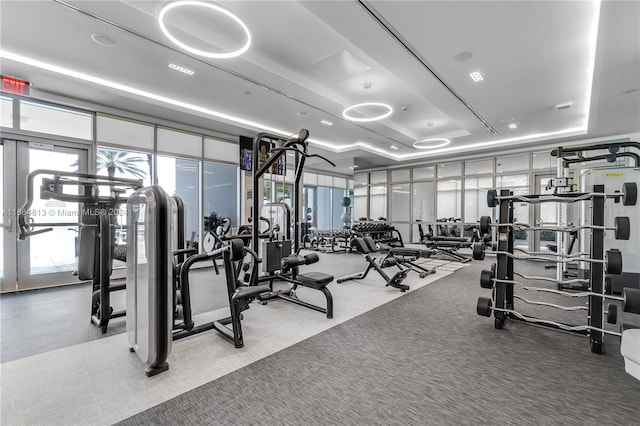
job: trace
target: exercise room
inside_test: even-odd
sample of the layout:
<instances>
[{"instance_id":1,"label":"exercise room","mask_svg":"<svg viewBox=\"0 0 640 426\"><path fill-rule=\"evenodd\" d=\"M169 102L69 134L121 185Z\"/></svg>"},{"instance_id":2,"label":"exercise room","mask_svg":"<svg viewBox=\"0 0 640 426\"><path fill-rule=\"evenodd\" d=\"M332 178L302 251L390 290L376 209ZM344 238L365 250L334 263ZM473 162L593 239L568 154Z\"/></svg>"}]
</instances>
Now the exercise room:
<instances>
[{"instance_id":1,"label":"exercise room","mask_svg":"<svg viewBox=\"0 0 640 426\"><path fill-rule=\"evenodd\" d=\"M0 425L498 425L636 425L640 418L640 226L640 1L587 0L573 1L252 1L4 0L0 2L0 175L3 213L0 246Z\"/></svg>"}]
</instances>

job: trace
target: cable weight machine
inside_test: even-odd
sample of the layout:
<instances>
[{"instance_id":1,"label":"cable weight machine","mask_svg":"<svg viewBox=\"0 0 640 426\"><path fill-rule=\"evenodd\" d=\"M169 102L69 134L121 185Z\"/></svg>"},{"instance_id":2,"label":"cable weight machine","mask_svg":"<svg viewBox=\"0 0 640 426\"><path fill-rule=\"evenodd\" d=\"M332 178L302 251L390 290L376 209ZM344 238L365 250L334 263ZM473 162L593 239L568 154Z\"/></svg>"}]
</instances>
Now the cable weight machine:
<instances>
[{"instance_id":1,"label":"cable weight machine","mask_svg":"<svg viewBox=\"0 0 640 426\"><path fill-rule=\"evenodd\" d=\"M258 300L264 303L276 298L285 300L326 314L329 319L333 317L333 306L331 293L326 287L335 277L320 272L298 273L298 266L307 265L319 261L317 255L299 256L301 236L301 224L304 219L301 206L302 180L304 166L307 158L318 157L335 167L333 162L318 154L309 154L308 149L308 143L309 131L301 128L297 136L284 139L278 135L266 133L260 133L254 137L253 152L253 176L252 217L256 218L261 217L261 204L259 188L261 184L261 178L270 171L274 163L289 152L294 153L295 175L293 186L293 207L292 211L293 239L276 241L271 250L265 250L260 254L263 264L277 266L267 268L267 274L257 278L256 283L268 282L271 291L257 295ZM296 295L296 289L301 286L321 291L325 296L327 302L325 308L302 301ZM275 143L275 147L271 149L271 156L261 164L259 160L259 147L262 140L269 140ZM292 284L288 289L274 291L272 283L276 280L286 281ZM252 246L255 250L259 250L259 231L254 228L252 234Z\"/></svg>"}]
</instances>

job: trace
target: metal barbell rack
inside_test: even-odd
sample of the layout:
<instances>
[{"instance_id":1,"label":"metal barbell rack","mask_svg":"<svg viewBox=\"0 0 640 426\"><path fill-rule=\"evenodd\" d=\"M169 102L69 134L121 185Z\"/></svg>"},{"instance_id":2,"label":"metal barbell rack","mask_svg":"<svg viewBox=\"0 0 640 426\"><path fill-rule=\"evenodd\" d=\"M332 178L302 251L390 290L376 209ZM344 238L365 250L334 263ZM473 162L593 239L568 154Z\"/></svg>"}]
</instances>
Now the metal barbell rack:
<instances>
[{"instance_id":1,"label":"metal barbell rack","mask_svg":"<svg viewBox=\"0 0 640 426\"><path fill-rule=\"evenodd\" d=\"M512 192L506 189L501 189L499 196L495 190L488 191L487 200L489 207L499 207L499 222L491 226L497 227L497 235L496 266L494 271L483 271L482 286L486 288L487 274L491 274L492 298L479 298L477 308L479 315L494 316L494 328L501 329L508 318L588 335L592 353L602 353L604 334L621 335L604 329L604 299L623 300L615 296L605 295L604 286L605 264L610 273L622 273L622 260L619 250L609 250L605 260L604 243L604 231L626 227L620 234L628 233L627 221L616 219L616 227L606 227L604 223L605 199L610 198L622 197L624 205L635 204L637 192L635 184L624 184L623 193L608 194L604 193L604 185L594 185L592 193L571 193L552 195L514 196ZM525 279L541 279L558 284L559 281L544 277L530 277L514 272L514 260L540 260L547 261L552 259L561 264L580 261L591 263L589 280L571 280L589 283L589 291L573 294L561 291L529 286L515 280L515 275ZM590 200L592 204L591 226L569 227L534 226L514 223L514 202L526 202L530 203L553 202L565 203ZM531 252L514 247L514 229L525 229L530 231L553 230L564 233L587 228L593 231L589 253L570 254ZM587 310L587 325L571 325L549 320L525 316L514 310L514 299L531 304L570 311ZM547 302L532 301L513 293L516 285L530 291L541 291L569 297L584 297L588 299L586 306L569 307ZM613 305L607 315L609 322L616 317L616 306ZM515 255L514 251L524 252L528 255L524 257ZM485 219L483 224L486 228L490 222ZM560 280L560 284L567 284L566 280Z\"/></svg>"}]
</instances>

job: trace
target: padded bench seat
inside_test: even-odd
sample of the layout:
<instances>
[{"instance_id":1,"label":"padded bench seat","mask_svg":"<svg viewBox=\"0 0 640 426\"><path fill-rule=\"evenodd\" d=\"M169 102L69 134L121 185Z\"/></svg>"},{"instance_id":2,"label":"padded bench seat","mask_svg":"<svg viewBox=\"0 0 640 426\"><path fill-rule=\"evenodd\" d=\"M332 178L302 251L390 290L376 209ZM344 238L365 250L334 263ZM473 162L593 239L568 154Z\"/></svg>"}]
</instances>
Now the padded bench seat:
<instances>
[{"instance_id":1,"label":"padded bench seat","mask_svg":"<svg viewBox=\"0 0 640 426\"><path fill-rule=\"evenodd\" d=\"M323 288L335 279L332 275L319 272L309 272L301 274L297 275L297 280L304 286L319 290Z\"/></svg>"},{"instance_id":2,"label":"padded bench seat","mask_svg":"<svg viewBox=\"0 0 640 426\"><path fill-rule=\"evenodd\" d=\"M626 372L640 381L640 329L636 328L637 329L630 329L624 330L622 334L620 350L621 354L624 358Z\"/></svg>"}]
</instances>

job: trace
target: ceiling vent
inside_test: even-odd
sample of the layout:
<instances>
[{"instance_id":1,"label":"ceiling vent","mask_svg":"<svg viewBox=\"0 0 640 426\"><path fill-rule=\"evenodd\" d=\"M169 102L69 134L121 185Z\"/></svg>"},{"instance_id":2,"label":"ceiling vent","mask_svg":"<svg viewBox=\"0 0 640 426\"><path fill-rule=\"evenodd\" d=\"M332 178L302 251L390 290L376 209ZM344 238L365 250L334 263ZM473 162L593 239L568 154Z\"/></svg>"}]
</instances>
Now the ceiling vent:
<instances>
[{"instance_id":1,"label":"ceiling vent","mask_svg":"<svg viewBox=\"0 0 640 426\"><path fill-rule=\"evenodd\" d=\"M343 50L343 51L327 58L313 66L313 68L334 80L344 80L362 74L371 70L372 68L347 50Z\"/></svg>"}]
</instances>

